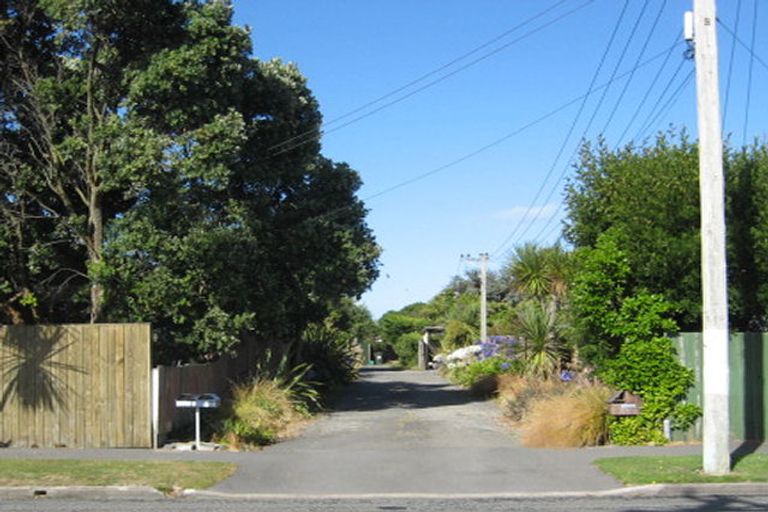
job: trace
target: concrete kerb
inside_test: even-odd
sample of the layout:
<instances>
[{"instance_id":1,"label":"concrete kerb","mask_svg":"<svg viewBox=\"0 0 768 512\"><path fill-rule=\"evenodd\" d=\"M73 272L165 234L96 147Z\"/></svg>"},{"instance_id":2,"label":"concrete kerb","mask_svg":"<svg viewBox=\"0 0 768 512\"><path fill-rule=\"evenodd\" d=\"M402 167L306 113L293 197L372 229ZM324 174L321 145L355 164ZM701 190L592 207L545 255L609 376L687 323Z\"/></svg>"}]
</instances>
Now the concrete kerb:
<instances>
[{"instance_id":1,"label":"concrete kerb","mask_svg":"<svg viewBox=\"0 0 768 512\"><path fill-rule=\"evenodd\" d=\"M169 495L150 487L132 486L106 486L102 487L84 486L58 487L0 487L0 500L51 499L122 500L161 500L174 498L278 501L287 500L335 500L406 499L440 500L463 499L528 499L626 497L680 497L726 495L752 496L768 494L768 483L743 483L717 484L656 484L625 487L600 491L557 492L471 493L378 493L356 494L256 494L230 493L190 489L184 490L174 495Z\"/></svg>"},{"instance_id":2,"label":"concrete kerb","mask_svg":"<svg viewBox=\"0 0 768 512\"><path fill-rule=\"evenodd\" d=\"M207 498L241 500L335 500L402 499L439 499L443 500L458 499L521 499L627 497L683 497L711 495L735 495L744 496L768 494L768 483L744 483L718 484L654 484L638 486L631 486L599 491L536 492L492 493L389 493L347 494L245 494L189 489L182 492L180 497L191 498Z\"/></svg>"},{"instance_id":3,"label":"concrete kerb","mask_svg":"<svg viewBox=\"0 0 768 512\"><path fill-rule=\"evenodd\" d=\"M0 487L0 500L47 499L78 499L101 500L107 501L112 500L151 500L164 499L169 497L162 492L151 487L141 486L54 486L50 487L42 486L36 487L30 486L22 487Z\"/></svg>"}]
</instances>

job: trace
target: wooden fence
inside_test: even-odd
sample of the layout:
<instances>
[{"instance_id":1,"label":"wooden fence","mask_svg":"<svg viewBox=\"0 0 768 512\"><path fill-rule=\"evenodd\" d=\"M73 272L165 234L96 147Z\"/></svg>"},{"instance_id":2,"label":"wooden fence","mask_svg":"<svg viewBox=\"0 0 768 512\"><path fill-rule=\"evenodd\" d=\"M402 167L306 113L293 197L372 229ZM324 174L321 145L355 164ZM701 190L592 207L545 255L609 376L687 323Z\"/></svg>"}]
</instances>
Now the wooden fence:
<instances>
[{"instance_id":1,"label":"wooden fence","mask_svg":"<svg viewBox=\"0 0 768 512\"><path fill-rule=\"evenodd\" d=\"M738 440L761 441L765 439L768 416L768 380L765 373L768 368L768 333L733 333L730 338L729 350L730 364L730 389L729 404L731 437ZM674 341L680 360L686 366L694 370L695 376L695 383L688 394L688 401L701 406L703 401L702 390L702 333L681 333ZM701 439L701 421L687 432L675 432L675 440Z\"/></svg>"},{"instance_id":2,"label":"wooden fence","mask_svg":"<svg viewBox=\"0 0 768 512\"><path fill-rule=\"evenodd\" d=\"M0 326L0 441L19 447L152 447L150 371L150 324L96 324L92 325L25 326Z\"/></svg>"},{"instance_id":3,"label":"wooden fence","mask_svg":"<svg viewBox=\"0 0 768 512\"><path fill-rule=\"evenodd\" d=\"M191 364L180 366L159 366L153 369L152 375L154 432L156 446L160 446L167 441L168 436L173 430L187 425L194 421L193 410L175 407L175 399L183 393L215 393L227 399L232 382L241 381L254 374L257 368L257 362L267 350L271 350L273 361L279 360L286 348L281 344L263 345L245 336L237 350L237 355L223 357L215 362L206 364ZM203 422L207 421L206 417L211 415L213 411L203 411Z\"/></svg>"}]
</instances>

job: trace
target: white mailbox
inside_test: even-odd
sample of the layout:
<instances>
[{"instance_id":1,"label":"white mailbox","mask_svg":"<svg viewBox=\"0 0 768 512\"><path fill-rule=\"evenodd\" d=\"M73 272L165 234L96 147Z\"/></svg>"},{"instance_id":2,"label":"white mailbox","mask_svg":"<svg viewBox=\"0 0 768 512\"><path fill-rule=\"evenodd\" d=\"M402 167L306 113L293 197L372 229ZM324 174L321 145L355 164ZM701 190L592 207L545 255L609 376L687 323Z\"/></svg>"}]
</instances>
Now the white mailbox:
<instances>
[{"instance_id":1,"label":"white mailbox","mask_svg":"<svg viewBox=\"0 0 768 512\"><path fill-rule=\"evenodd\" d=\"M221 401L220 397L214 393L205 393L203 394L181 394L176 400L176 407L183 408L195 408L195 449L199 451L201 447L200 434L200 408L216 408L220 407Z\"/></svg>"},{"instance_id":2,"label":"white mailbox","mask_svg":"<svg viewBox=\"0 0 768 512\"><path fill-rule=\"evenodd\" d=\"M211 393L206 394L181 394L176 400L176 406L184 408L216 408L220 407L221 398L217 394Z\"/></svg>"}]
</instances>

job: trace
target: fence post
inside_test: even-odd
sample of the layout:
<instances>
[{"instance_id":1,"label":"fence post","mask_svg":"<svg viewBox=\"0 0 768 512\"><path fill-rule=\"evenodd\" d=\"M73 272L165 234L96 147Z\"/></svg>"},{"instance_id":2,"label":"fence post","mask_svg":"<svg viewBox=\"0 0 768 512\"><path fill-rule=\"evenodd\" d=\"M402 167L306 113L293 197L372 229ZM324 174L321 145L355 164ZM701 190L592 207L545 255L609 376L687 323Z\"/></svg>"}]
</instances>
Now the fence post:
<instances>
[{"instance_id":1,"label":"fence post","mask_svg":"<svg viewBox=\"0 0 768 512\"><path fill-rule=\"evenodd\" d=\"M152 418L151 422L152 426L152 445L153 449L159 448L159 436L160 397L160 387L162 365L151 369L151 396Z\"/></svg>"}]
</instances>

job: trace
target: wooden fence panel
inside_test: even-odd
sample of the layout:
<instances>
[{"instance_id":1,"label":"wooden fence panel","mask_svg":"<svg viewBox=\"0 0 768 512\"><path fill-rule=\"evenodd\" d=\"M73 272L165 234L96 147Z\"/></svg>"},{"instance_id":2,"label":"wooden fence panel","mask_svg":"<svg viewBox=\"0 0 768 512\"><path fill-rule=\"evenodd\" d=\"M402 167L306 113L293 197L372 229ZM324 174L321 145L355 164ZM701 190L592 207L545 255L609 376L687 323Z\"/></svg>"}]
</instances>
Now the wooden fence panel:
<instances>
[{"instance_id":1,"label":"wooden fence panel","mask_svg":"<svg viewBox=\"0 0 768 512\"><path fill-rule=\"evenodd\" d=\"M0 326L0 437L0 441L23 447L152 447L150 398L150 324L109 324L77 325L49 326Z\"/></svg>"},{"instance_id":2,"label":"wooden fence panel","mask_svg":"<svg viewBox=\"0 0 768 512\"><path fill-rule=\"evenodd\" d=\"M155 368L157 375L157 387L155 399L158 404L157 433L157 442L160 446L167 440L167 436L171 431L194 421L193 409L175 408L175 398L184 393L215 393L224 398L228 397L232 383L242 381L255 373L257 361L268 351L272 354L273 361L279 361L285 351L285 345L278 342L271 344L261 344L246 335L238 347L237 356L226 356L213 363L203 364L192 364L181 366L159 366Z\"/></svg>"}]
</instances>

